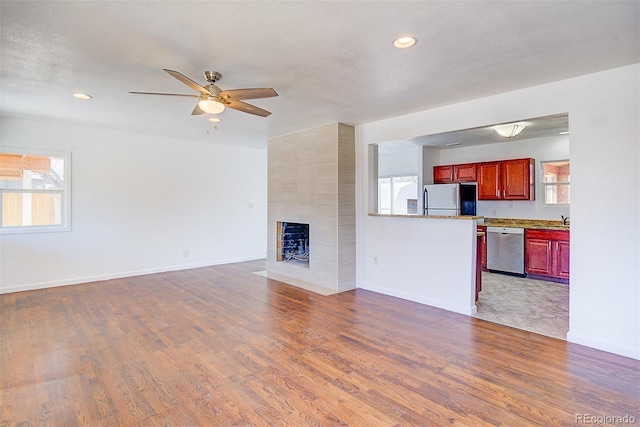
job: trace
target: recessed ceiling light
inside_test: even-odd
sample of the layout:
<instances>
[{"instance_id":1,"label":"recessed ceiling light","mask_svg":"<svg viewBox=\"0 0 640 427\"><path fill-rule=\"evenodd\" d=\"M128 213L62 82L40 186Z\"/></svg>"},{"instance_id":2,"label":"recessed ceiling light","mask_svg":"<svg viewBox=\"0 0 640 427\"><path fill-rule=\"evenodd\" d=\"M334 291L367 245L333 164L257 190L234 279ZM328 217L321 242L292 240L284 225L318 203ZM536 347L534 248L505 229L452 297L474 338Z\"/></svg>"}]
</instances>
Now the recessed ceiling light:
<instances>
[{"instance_id":1,"label":"recessed ceiling light","mask_svg":"<svg viewBox=\"0 0 640 427\"><path fill-rule=\"evenodd\" d=\"M558 133L561 135L565 135L569 134L569 131L563 131Z\"/></svg>"},{"instance_id":2,"label":"recessed ceiling light","mask_svg":"<svg viewBox=\"0 0 640 427\"><path fill-rule=\"evenodd\" d=\"M209 117L208 120L212 122L220 122L221 120L220 118L216 117Z\"/></svg>"},{"instance_id":3,"label":"recessed ceiling light","mask_svg":"<svg viewBox=\"0 0 640 427\"><path fill-rule=\"evenodd\" d=\"M411 36L405 36L397 38L393 41L393 45L397 48L408 48L416 44L417 43L417 39L415 37Z\"/></svg>"},{"instance_id":4,"label":"recessed ceiling light","mask_svg":"<svg viewBox=\"0 0 640 427\"><path fill-rule=\"evenodd\" d=\"M92 96L87 94L81 93L74 93L73 96L78 99L84 100L88 100L92 99Z\"/></svg>"}]
</instances>

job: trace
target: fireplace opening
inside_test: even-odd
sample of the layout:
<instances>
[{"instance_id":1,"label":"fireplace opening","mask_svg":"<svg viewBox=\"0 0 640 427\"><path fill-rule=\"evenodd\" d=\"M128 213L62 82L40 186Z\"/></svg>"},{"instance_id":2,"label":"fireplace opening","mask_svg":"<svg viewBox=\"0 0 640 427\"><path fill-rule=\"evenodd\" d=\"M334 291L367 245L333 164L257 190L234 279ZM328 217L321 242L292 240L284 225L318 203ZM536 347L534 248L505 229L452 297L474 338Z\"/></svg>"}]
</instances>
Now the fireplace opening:
<instances>
[{"instance_id":1,"label":"fireplace opening","mask_svg":"<svg viewBox=\"0 0 640 427\"><path fill-rule=\"evenodd\" d=\"M308 267L309 261L309 224L285 222L277 222L277 234L278 238L277 245L277 261L289 262L304 265Z\"/></svg>"}]
</instances>

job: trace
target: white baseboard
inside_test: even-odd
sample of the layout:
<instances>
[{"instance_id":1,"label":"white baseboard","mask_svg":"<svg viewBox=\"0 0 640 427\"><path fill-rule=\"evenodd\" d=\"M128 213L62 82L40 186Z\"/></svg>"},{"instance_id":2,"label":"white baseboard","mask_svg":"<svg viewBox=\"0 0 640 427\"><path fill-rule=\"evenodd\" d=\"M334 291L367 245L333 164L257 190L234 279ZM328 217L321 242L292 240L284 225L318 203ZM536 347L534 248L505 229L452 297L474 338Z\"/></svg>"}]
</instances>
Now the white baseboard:
<instances>
[{"instance_id":1,"label":"white baseboard","mask_svg":"<svg viewBox=\"0 0 640 427\"><path fill-rule=\"evenodd\" d=\"M634 359L640 360L640 348L617 344L596 339L588 336L582 335L569 331L567 334L567 341L573 343L596 349Z\"/></svg>"},{"instance_id":2,"label":"white baseboard","mask_svg":"<svg viewBox=\"0 0 640 427\"><path fill-rule=\"evenodd\" d=\"M403 292L393 289L367 285L369 284L359 284L358 287L367 290L415 302L465 315L471 316L478 310L475 304L469 307L453 305L442 301L429 298L419 295Z\"/></svg>"},{"instance_id":3,"label":"white baseboard","mask_svg":"<svg viewBox=\"0 0 640 427\"><path fill-rule=\"evenodd\" d=\"M4 287L0 287L0 294L42 289L56 287L74 285L93 282L152 274L205 267L264 259L264 255L254 257L213 260L199 263L185 264L147 269L109 273L89 276L68 278L52 281L19 285Z\"/></svg>"}]
</instances>

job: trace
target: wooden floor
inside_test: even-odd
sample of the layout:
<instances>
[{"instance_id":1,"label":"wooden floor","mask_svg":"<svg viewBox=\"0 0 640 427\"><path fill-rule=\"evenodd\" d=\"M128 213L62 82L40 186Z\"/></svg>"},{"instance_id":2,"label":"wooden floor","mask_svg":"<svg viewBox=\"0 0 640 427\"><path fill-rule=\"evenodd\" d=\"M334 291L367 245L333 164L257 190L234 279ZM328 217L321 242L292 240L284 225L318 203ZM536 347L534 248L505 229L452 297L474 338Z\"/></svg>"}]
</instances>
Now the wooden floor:
<instances>
[{"instance_id":1,"label":"wooden floor","mask_svg":"<svg viewBox=\"0 0 640 427\"><path fill-rule=\"evenodd\" d=\"M640 362L477 319L362 290L325 297L252 274L265 268L264 262L258 261L4 295L0 296L1 394L0 426L235 426L330 426L424 426L449 425L487 426L574 425L580 415L634 416L640 425Z\"/></svg>"}]
</instances>

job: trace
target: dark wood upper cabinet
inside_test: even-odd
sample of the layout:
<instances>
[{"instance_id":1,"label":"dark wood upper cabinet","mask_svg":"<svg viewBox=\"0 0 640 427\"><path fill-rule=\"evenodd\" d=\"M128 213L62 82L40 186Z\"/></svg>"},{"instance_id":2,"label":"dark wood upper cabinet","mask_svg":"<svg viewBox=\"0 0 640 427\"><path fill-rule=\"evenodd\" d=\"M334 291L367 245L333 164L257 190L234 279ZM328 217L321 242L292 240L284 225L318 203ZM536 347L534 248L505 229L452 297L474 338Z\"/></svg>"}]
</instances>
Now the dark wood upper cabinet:
<instances>
[{"instance_id":1,"label":"dark wood upper cabinet","mask_svg":"<svg viewBox=\"0 0 640 427\"><path fill-rule=\"evenodd\" d=\"M501 200L501 162L485 162L477 164L478 197L479 200Z\"/></svg>"},{"instance_id":2,"label":"dark wood upper cabinet","mask_svg":"<svg viewBox=\"0 0 640 427\"><path fill-rule=\"evenodd\" d=\"M476 169L476 163L471 163L469 164L450 165L440 166L434 166L433 171L433 180L434 184L469 182L474 182L477 180Z\"/></svg>"},{"instance_id":3,"label":"dark wood upper cabinet","mask_svg":"<svg viewBox=\"0 0 640 427\"><path fill-rule=\"evenodd\" d=\"M454 170L454 182L473 182L477 181L476 166L475 162L470 164L462 164L453 166Z\"/></svg>"},{"instance_id":4,"label":"dark wood upper cabinet","mask_svg":"<svg viewBox=\"0 0 640 427\"><path fill-rule=\"evenodd\" d=\"M534 171L535 160L530 158L509 160L489 162L485 162L477 164L478 188L478 200L535 200L535 169Z\"/></svg>"},{"instance_id":5,"label":"dark wood upper cabinet","mask_svg":"<svg viewBox=\"0 0 640 427\"><path fill-rule=\"evenodd\" d=\"M534 159L525 158L527 159L506 160L502 162L502 199L507 200L535 200L535 194L534 188L535 176Z\"/></svg>"},{"instance_id":6,"label":"dark wood upper cabinet","mask_svg":"<svg viewBox=\"0 0 640 427\"><path fill-rule=\"evenodd\" d=\"M478 200L535 200L535 160L531 158L518 159L453 165L433 166L433 183L438 184L464 182L478 182Z\"/></svg>"},{"instance_id":7,"label":"dark wood upper cabinet","mask_svg":"<svg viewBox=\"0 0 640 427\"><path fill-rule=\"evenodd\" d=\"M434 184L449 183L453 183L453 165L446 166L435 166L433 169L433 180Z\"/></svg>"}]
</instances>

